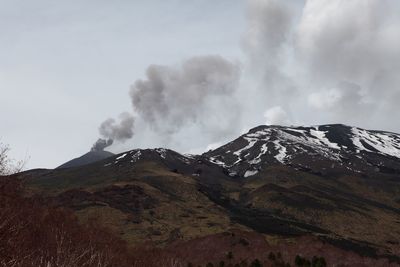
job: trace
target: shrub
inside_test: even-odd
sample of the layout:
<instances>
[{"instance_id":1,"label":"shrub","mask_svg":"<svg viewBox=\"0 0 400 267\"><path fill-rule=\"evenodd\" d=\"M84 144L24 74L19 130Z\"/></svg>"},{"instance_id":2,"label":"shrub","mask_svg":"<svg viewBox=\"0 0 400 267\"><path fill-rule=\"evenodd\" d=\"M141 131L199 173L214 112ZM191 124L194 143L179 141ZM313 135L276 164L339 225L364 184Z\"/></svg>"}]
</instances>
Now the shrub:
<instances>
[{"instance_id":1,"label":"shrub","mask_svg":"<svg viewBox=\"0 0 400 267\"><path fill-rule=\"evenodd\" d=\"M276 257L274 253L272 252L270 252L268 256L268 259L274 262L276 259Z\"/></svg>"},{"instance_id":2,"label":"shrub","mask_svg":"<svg viewBox=\"0 0 400 267\"><path fill-rule=\"evenodd\" d=\"M250 267L262 267L263 266L259 260L257 259L255 259L250 265Z\"/></svg>"},{"instance_id":3,"label":"shrub","mask_svg":"<svg viewBox=\"0 0 400 267\"><path fill-rule=\"evenodd\" d=\"M298 266L304 266L305 263L305 259L298 255L295 257L295 265Z\"/></svg>"},{"instance_id":4,"label":"shrub","mask_svg":"<svg viewBox=\"0 0 400 267\"><path fill-rule=\"evenodd\" d=\"M318 257L314 256L312 259L312 267L326 267L327 265L325 260L326 259L322 257Z\"/></svg>"},{"instance_id":5,"label":"shrub","mask_svg":"<svg viewBox=\"0 0 400 267\"><path fill-rule=\"evenodd\" d=\"M248 246L249 244L249 243L246 239L242 238L240 238L239 241L240 244L244 246Z\"/></svg>"},{"instance_id":6,"label":"shrub","mask_svg":"<svg viewBox=\"0 0 400 267\"><path fill-rule=\"evenodd\" d=\"M240 263L240 267L247 267L248 265L247 260L242 260Z\"/></svg>"}]
</instances>

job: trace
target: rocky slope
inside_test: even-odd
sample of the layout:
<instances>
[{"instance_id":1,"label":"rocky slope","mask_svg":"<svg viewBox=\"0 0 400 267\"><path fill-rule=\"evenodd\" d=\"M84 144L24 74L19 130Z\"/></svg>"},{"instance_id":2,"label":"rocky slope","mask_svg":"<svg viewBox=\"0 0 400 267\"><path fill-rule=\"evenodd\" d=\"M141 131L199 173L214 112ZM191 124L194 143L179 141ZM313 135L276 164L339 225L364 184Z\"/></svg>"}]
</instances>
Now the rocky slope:
<instances>
[{"instance_id":1,"label":"rocky slope","mask_svg":"<svg viewBox=\"0 0 400 267\"><path fill-rule=\"evenodd\" d=\"M309 169L318 172L344 172L348 171L361 173L370 172L400 174L400 134L380 131L370 131L344 125L337 124L307 127L261 126L251 129L248 133L229 143L219 148L204 154L211 161L229 170L231 176L237 175L246 177L254 175L264 167L276 164L282 164L305 170Z\"/></svg>"},{"instance_id":2,"label":"rocky slope","mask_svg":"<svg viewBox=\"0 0 400 267\"><path fill-rule=\"evenodd\" d=\"M400 263L400 135L381 131L370 131L343 125L325 125L312 127L259 126L233 141L219 148L200 155L182 155L171 150L161 149L132 150L88 165L71 168L51 170L33 170L20 174L33 194L39 194L49 203L74 209L82 220L94 217L117 231L132 244L151 244L166 246L178 241L187 241L220 233L232 228L256 233L266 238L276 240L290 238L297 241L302 236L315 236L322 244L327 243L342 251L350 251L364 257L389 259ZM320 251L329 254L333 251Z\"/></svg>"},{"instance_id":3,"label":"rocky slope","mask_svg":"<svg viewBox=\"0 0 400 267\"><path fill-rule=\"evenodd\" d=\"M113 156L114 154L110 152L101 150L102 151L97 151L93 150L81 156L71 160L63 164L56 168L69 168L87 165L107 158Z\"/></svg>"}]
</instances>

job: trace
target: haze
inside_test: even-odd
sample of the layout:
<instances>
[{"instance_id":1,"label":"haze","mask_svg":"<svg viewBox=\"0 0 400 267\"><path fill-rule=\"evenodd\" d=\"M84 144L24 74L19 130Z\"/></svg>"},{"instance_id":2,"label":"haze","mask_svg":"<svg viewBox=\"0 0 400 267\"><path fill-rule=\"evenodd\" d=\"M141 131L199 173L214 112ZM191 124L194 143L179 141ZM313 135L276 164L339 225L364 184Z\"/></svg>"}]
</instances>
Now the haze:
<instances>
[{"instance_id":1,"label":"haze","mask_svg":"<svg viewBox=\"0 0 400 267\"><path fill-rule=\"evenodd\" d=\"M45 167L52 168L89 150L98 137L117 139L109 149L115 153L135 148L168 147L181 152L198 153L228 141L252 127L262 124L307 125L314 124L343 123L366 128L399 132L400 68L400 3L395 0L309 0L305 2L292 0L207 1L56 1L0 1L0 139L12 148L12 156L19 159L29 155L28 168Z\"/></svg>"}]
</instances>

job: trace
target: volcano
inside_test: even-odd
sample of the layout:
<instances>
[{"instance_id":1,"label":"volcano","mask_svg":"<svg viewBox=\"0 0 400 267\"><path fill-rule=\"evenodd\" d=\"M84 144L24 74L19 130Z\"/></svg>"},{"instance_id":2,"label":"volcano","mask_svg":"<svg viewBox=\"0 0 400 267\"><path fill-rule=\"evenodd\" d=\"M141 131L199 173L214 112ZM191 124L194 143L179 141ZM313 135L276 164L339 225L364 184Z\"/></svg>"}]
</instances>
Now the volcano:
<instances>
[{"instance_id":1,"label":"volcano","mask_svg":"<svg viewBox=\"0 0 400 267\"><path fill-rule=\"evenodd\" d=\"M333 264L350 266L356 257L370 262L366 266L396 266L400 261L400 135L395 133L363 129L340 124L304 127L259 126L225 145L200 155L185 155L165 148L149 149L136 149L116 155L106 152L99 156L89 153L54 170L32 170L19 174L26 181L26 185L56 206L72 208L81 219L95 214L98 221L103 222L117 230L126 241L133 246L145 243L164 247L185 248L189 242L199 256L206 241L215 238L225 238L223 233L231 229L256 235L263 239L287 242L288 238L296 244L297 254L317 253L326 257L329 267ZM224 251L236 251L232 243L227 242ZM239 241L246 245L252 241ZM326 250L318 249L327 246ZM199 258L198 264L203 264Z\"/></svg>"}]
</instances>

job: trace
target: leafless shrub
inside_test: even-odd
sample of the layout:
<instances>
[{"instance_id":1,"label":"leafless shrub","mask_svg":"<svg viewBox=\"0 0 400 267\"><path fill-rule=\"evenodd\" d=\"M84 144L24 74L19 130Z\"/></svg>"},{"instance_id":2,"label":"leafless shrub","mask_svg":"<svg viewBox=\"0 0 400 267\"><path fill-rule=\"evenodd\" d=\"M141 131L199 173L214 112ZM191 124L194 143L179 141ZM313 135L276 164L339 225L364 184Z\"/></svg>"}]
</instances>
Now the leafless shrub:
<instances>
[{"instance_id":1,"label":"leafless shrub","mask_svg":"<svg viewBox=\"0 0 400 267\"><path fill-rule=\"evenodd\" d=\"M25 166L28 159L28 156L27 158L26 156L24 160L17 161L13 159L12 160L9 156L10 147L7 145L0 142L0 176L4 175L8 175L22 171Z\"/></svg>"}]
</instances>

